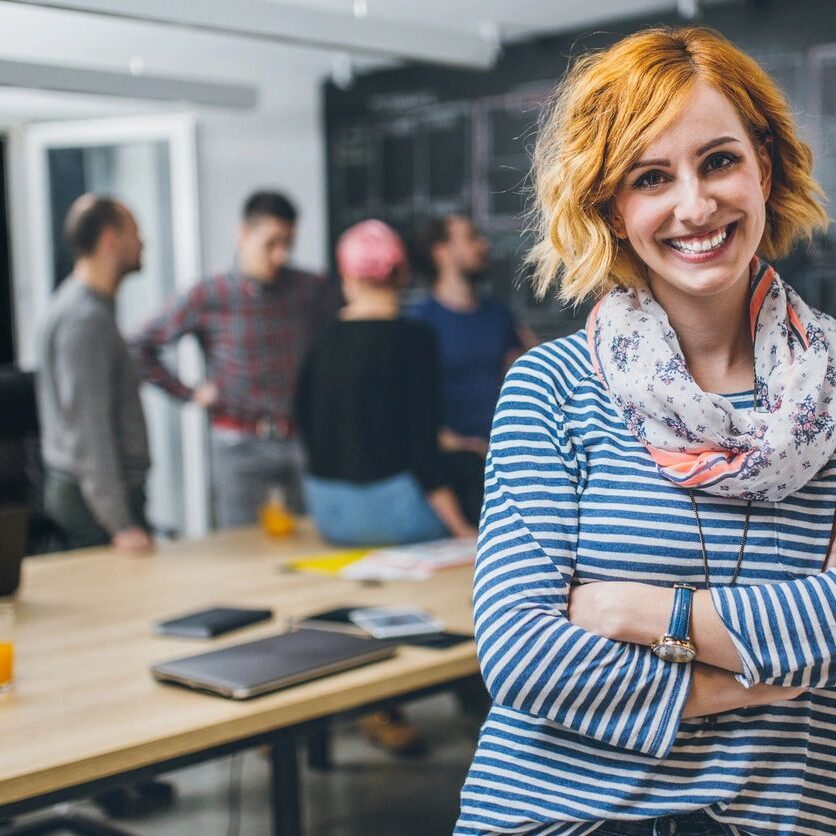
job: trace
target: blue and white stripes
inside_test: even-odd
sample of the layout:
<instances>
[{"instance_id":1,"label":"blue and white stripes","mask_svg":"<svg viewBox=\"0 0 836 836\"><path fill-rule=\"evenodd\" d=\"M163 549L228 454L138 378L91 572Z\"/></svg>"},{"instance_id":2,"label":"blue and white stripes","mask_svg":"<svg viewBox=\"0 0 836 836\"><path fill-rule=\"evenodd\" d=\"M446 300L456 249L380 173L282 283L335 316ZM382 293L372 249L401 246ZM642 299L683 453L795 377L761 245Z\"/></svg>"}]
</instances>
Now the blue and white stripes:
<instances>
[{"instance_id":1,"label":"blue and white stripes","mask_svg":"<svg viewBox=\"0 0 836 836\"><path fill-rule=\"evenodd\" d=\"M824 688L836 688L836 667L830 666L836 651L836 568L827 572L797 581L746 588L719 588L712 591L716 607L725 622L744 664L744 672L739 678L747 687L762 682L779 685Z\"/></svg>"},{"instance_id":2,"label":"blue and white stripes","mask_svg":"<svg viewBox=\"0 0 836 836\"><path fill-rule=\"evenodd\" d=\"M834 647L833 613L836 609L836 572L818 576L827 550L836 499L836 467L828 466L800 491L780 503L755 503L739 587L730 589L747 503L698 494L718 609L733 632L747 667L746 680L809 684L818 688L793 701L728 713L710 721L680 721L690 682L690 666L661 663L648 649L593 636L566 620L568 593L571 581L636 580L669 585L677 580L702 584L702 558L689 496L660 476L647 451L629 434L592 369L582 332L529 351L508 374L494 420L474 591L477 644L484 676L494 702L462 794L462 810L456 833L586 834L608 819L642 819L705 808L733 834L836 834L836 693L825 690L836 678L828 663ZM738 407L751 403L751 395L731 398Z\"/></svg>"}]
</instances>

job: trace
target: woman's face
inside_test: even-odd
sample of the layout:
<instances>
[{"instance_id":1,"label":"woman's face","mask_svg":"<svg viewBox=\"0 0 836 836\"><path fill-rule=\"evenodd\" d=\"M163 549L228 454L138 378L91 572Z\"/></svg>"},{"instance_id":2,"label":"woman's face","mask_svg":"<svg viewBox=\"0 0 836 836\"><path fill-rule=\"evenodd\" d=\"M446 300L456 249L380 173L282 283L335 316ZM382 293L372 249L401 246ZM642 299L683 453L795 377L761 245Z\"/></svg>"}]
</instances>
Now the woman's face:
<instances>
[{"instance_id":1,"label":"woman's face","mask_svg":"<svg viewBox=\"0 0 836 836\"><path fill-rule=\"evenodd\" d=\"M647 267L649 284L660 301L721 295L748 278L748 266L761 239L765 223L765 204L771 183L771 163L767 148L756 148L732 103L715 89L699 81L680 114L643 152L619 185L614 202L613 224L619 237L626 239Z\"/></svg>"}]
</instances>

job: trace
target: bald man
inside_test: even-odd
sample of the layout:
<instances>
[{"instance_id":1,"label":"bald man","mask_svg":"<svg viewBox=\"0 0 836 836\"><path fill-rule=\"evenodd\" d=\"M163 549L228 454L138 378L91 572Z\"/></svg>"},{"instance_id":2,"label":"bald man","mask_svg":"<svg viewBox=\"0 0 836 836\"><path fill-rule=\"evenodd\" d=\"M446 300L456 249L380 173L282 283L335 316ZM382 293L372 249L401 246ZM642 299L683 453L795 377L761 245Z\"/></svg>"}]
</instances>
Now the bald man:
<instances>
[{"instance_id":1,"label":"bald man","mask_svg":"<svg viewBox=\"0 0 836 836\"><path fill-rule=\"evenodd\" d=\"M72 205L65 222L65 234L75 256L73 271L52 297L41 345L41 364L38 376L38 396L45 475L45 504L47 512L64 531L69 549L111 544L119 550L141 553L149 551L153 545L145 517L145 482L150 463L145 420L139 396L139 376L115 318L115 297L126 276L141 269L143 243L134 217L124 205L106 196L84 195Z\"/></svg>"}]
</instances>

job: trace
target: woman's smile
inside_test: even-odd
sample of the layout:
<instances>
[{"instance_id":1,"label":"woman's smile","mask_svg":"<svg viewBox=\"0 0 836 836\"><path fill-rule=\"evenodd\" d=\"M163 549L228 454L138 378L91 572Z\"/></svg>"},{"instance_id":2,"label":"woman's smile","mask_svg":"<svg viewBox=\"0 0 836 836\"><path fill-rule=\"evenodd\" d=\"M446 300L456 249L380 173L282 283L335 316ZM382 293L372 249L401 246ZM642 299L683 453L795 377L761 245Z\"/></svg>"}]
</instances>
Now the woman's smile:
<instances>
[{"instance_id":1,"label":"woman's smile","mask_svg":"<svg viewBox=\"0 0 836 836\"><path fill-rule=\"evenodd\" d=\"M664 244L672 249L678 257L686 262L694 264L702 264L717 259L727 251L732 240L737 227L737 222L733 222L699 234L692 234L664 239Z\"/></svg>"}]
</instances>

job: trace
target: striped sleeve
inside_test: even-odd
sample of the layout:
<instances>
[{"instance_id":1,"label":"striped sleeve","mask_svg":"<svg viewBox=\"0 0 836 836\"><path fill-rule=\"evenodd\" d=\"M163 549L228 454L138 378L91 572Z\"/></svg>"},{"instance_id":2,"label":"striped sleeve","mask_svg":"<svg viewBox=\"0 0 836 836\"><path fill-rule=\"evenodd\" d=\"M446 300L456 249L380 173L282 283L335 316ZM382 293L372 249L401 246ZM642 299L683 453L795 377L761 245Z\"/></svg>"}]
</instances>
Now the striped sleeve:
<instances>
[{"instance_id":1,"label":"striped sleeve","mask_svg":"<svg viewBox=\"0 0 836 836\"><path fill-rule=\"evenodd\" d=\"M741 659L743 671L737 678L747 687L762 683L801 687L823 688L836 687L836 666L831 664L836 652L836 569L824 573L782 583L740 587L717 587L712 590L714 604L735 644Z\"/></svg>"},{"instance_id":2,"label":"striped sleeve","mask_svg":"<svg viewBox=\"0 0 836 836\"><path fill-rule=\"evenodd\" d=\"M484 678L495 704L551 720L578 733L614 746L663 759L673 744L691 683L691 665L671 665L658 660L649 649L596 636L567 621L568 595L574 569L578 538L580 458L565 427L559 369L551 369L546 349L534 349L515 364L505 381L495 417L486 472L486 488L475 577L474 604L477 645Z\"/></svg>"}]
</instances>

